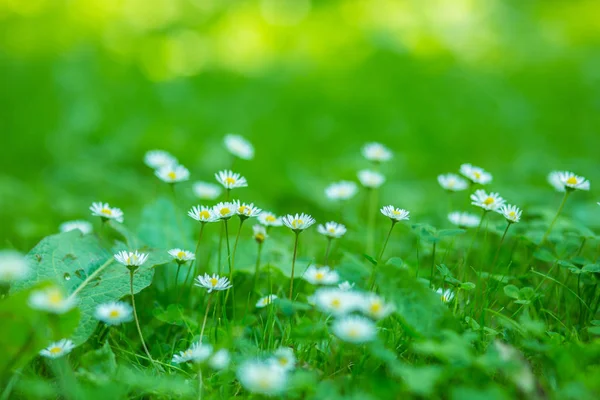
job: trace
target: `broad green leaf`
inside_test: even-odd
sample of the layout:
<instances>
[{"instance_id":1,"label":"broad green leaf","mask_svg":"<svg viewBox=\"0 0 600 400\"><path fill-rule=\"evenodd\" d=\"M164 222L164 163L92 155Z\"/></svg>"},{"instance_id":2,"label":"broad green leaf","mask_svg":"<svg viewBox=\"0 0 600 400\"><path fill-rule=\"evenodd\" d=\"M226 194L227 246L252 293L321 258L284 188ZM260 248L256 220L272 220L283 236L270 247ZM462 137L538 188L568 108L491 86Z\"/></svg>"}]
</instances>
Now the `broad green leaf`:
<instances>
[{"instance_id":1,"label":"broad green leaf","mask_svg":"<svg viewBox=\"0 0 600 400\"><path fill-rule=\"evenodd\" d=\"M519 299L520 293L520 292L519 288L514 285L506 285L504 288L504 292L507 296L512 298L515 299Z\"/></svg>"},{"instance_id":2,"label":"broad green leaf","mask_svg":"<svg viewBox=\"0 0 600 400\"><path fill-rule=\"evenodd\" d=\"M582 269L582 271L589 273L600 273L600 264L587 264L589 265L585 265Z\"/></svg>"},{"instance_id":3,"label":"broad green leaf","mask_svg":"<svg viewBox=\"0 0 600 400\"><path fill-rule=\"evenodd\" d=\"M77 371L77 375L91 383L100 384L108 382L117 370L117 365L115 356L108 342L105 342L103 346L99 349L90 351L82 356L79 361L80 367Z\"/></svg>"},{"instance_id":4,"label":"broad green leaf","mask_svg":"<svg viewBox=\"0 0 600 400\"><path fill-rule=\"evenodd\" d=\"M443 367L434 365L428 366L415 366L403 365L397 367L394 372L401 377L408 390L413 394L418 396L429 397L433 395L436 386L442 375L443 371Z\"/></svg>"},{"instance_id":5,"label":"broad green leaf","mask_svg":"<svg viewBox=\"0 0 600 400\"><path fill-rule=\"evenodd\" d=\"M161 197L154 202L144 207L142 211L141 222L138 229L139 238L145 243L151 247L160 249L183 248L193 251L195 247L196 237L197 234L194 229L199 225L194 220L187 216L187 210L176 206L169 199Z\"/></svg>"}]
</instances>

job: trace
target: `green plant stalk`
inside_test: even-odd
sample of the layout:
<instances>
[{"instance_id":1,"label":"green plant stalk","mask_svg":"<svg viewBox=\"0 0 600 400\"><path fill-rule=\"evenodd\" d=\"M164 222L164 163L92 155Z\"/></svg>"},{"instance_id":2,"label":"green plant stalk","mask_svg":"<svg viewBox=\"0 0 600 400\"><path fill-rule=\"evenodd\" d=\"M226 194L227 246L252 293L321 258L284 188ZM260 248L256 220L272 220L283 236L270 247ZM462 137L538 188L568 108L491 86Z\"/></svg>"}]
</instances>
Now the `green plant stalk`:
<instances>
[{"instance_id":1,"label":"green plant stalk","mask_svg":"<svg viewBox=\"0 0 600 400\"><path fill-rule=\"evenodd\" d=\"M567 199L570 194L572 190L568 189L566 189L565 194L559 207L556 214L547 230L541 240L538 246L538 247L542 245L544 243L551 232L566 203Z\"/></svg>"},{"instance_id":2,"label":"green plant stalk","mask_svg":"<svg viewBox=\"0 0 600 400\"><path fill-rule=\"evenodd\" d=\"M497 248L492 264L492 271L495 271L496 267L496 263L498 260L501 248L502 245L504 241L508 231L512 223L509 221L507 221L507 225L502 236Z\"/></svg>"},{"instance_id":3,"label":"green plant stalk","mask_svg":"<svg viewBox=\"0 0 600 400\"><path fill-rule=\"evenodd\" d=\"M255 268L255 272L252 287L251 295L253 295L255 291L257 281L259 273L261 258L263 243L261 242L262 243L258 243L258 248L256 261Z\"/></svg>"},{"instance_id":4,"label":"green plant stalk","mask_svg":"<svg viewBox=\"0 0 600 400\"><path fill-rule=\"evenodd\" d=\"M376 261L376 265L373 265L372 270L372 272L370 280L370 286L372 290L375 284L375 276L377 267L380 265L386 248L392 233L393 229L397 222L398 221L396 221L392 219L391 221L391 225L383 245L378 258Z\"/></svg>"},{"instance_id":5,"label":"green plant stalk","mask_svg":"<svg viewBox=\"0 0 600 400\"><path fill-rule=\"evenodd\" d=\"M432 288L434 287L433 282L434 276L435 262L436 250L436 246L437 242L435 241L434 240L432 247L432 258L431 262L430 281L430 287Z\"/></svg>"},{"instance_id":6,"label":"green plant stalk","mask_svg":"<svg viewBox=\"0 0 600 400\"><path fill-rule=\"evenodd\" d=\"M333 239L330 237L328 237L328 241L325 253L324 260L324 265L328 265L328 260L332 243Z\"/></svg>"},{"instance_id":7,"label":"green plant stalk","mask_svg":"<svg viewBox=\"0 0 600 400\"><path fill-rule=\"evenodd\" d=\"M239 227L234 244L233 251L229 257L230 260L229 265L229 280L231 284L231 288L227 290L225 298L225 303L226 305L229 296L230 290L232 297L232 315L235 319L235 295L233 283L233 277L235 262L235 257L242 227L243 223L245 219L240 219L240 223ZM229 247L229 240L227 228L226 224L227 245L228 251L228 256L230 252Z\"/></svg>"},{"instance_id":8,"label":"green plant stalk","mask_svg":"<svg viewBox=\"0 0 600 400\"><path fill-rule=\"evenodd\" d=\"M462 275L461 281L465 281L466 271L468 266L468 262L471 251L475 241L478 235L486 215L487 215L488 210L483 209L482 216L480 219L480 222L477 227L464 259L464 264L463 277Z\"/></svg>"},{"instance_id":9,"label":"green plant stalk","mask_svg":"<svg viewBox=\"0 0 600 400\"><path fill-rule=\"evenodd\" d=\"M203 384L202 371L202 370L199 366L198 371L198 399L201 400L202 398Z\"/></svg>"},{"instance_id":10,"label":"green plant stalk","mask_svg":"<svg viewBox=\"0 0 600 400\"><path fill-rule=\"evenodd\" d=\"M294 280L295 264L297 255L297 251L299 239L299 232L294 231L295 237L293 255L292 264L292 268L290 282L289 299L291 302L293 295L293 284Z\"/></svg>"},{"instance_id":11,"label":"green plant stalk","mask_svg":"<svg viewBox=\"0 0 600 400\"><path fill-rule=\"evenodd\" d=\"M148 349L144 340L140 325L139 320L137 313L135 301L133 284L134 274L134 270L130 268L130 292L133 312L134 318L139 336L144 350L147 356L151 362L156 368L154 361Z\"/></svg>"},{"instance_id":12,"label":"green plant stalk","mask_svg":"<svg viewBox=\"0 0 600 400\"><path fill-rule=\"evenodd\" d=\"M368 214L368 234L367 239L366 254L370 255L372 253L373 249L374 238L375 220L377 205L377 198L378 193L376 189L370 187L369 191Z\"/></svg>"},{"instance_id":13,"label":"green plant stalk","mask_svg":"<svg viewBox=\"0 0 600 400\"><path fill-rule=\"evenodd\" d=\"M213 297L211 292L208 296L207 304L203 320L201 328L200 337L200 344L202 341L205 328L210 307L212 297Z\"/></svg>"}]
</instances>

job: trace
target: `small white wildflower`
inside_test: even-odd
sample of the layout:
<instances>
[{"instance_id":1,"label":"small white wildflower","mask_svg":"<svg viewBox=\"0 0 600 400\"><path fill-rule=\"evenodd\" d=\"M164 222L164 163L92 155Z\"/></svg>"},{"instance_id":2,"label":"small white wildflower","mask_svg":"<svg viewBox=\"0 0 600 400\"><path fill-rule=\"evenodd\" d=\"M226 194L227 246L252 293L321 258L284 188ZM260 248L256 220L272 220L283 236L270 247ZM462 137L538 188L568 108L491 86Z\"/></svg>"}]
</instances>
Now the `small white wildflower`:
<instances>
[{"instance_id":1,"label":"small white wildflower","mask_svg":"<svg viewBox=\"0 0 600 400\"><path fill-rule=\"evenodd\" d=\"M171 165L177 164L177 159L169 153L165 151L161 150L153 150L146 152L144 159L145 164L151 168L157 169Z\"/></svg>"},{"instance_id":2,"label":"small white wildflower","mask_svg":"<svg viewBox=\"0 0 600 400\"><path fill-rule=\"evenodd\" d=\"M212 353L212 346L208 344L197 343L192 344L187 350L181 351L178 355L174 355L172 359L173 363L179 364L187 362L201 363L208 359Z\"/></svg>"},{"instance_id":3,"label":"small white wildflower","mask_svg":"<svg viewBox=\"0 0 600 400\"><path fill-rule=\"evenodd\" d=\"M492 175L481 168L474 166L470 164L462 164L460 167L460 173L472 182L480 184L486 184L492 182Z\"/></svg>"},{"instance_id":4,"label":"small white wildflower","mask_svg":"<svg viewBox=\"0 0 600 400\"><path fill-rule=\"evenodd\" d=\"M253 217L257 217L262 211L259 207L255 207L253 203L248 204L246 203L241 203L238 199L232 202L235 206L235 212L241 219L245 219Z\"/></svg>"},{"instance_id":5,"label":"small white wildflower","mask_svg":"<svg viewBox=\"0 0 600 400\"><path fill-rule=\"evenodd\" d=\"M279 297L273 294L271 294L266 296L259 299L256 304L256 308L263 308L273 303L273 302Z\"/></svg>"},{"instance_id":6,"label":"small white wildflower","mask_svg":"<svg viewBox=\"0 0 600 400\"><path fill-rule=\"evenodd\" d=\"M148 254L140 253L136 250L135 252L121 251L114 255L114 258L120 263L128 267L138 267L142 265L146 262L148 258Z\"/></svg>"},{"instance_id":7,"label":"small white wildflower","mask_svg":"<svg viewBox=\"0 0 600 400\"><path fill-rule=\"evenodd\" d=\"M356 183L349 181L341 181L330 184L325 190L325 194L328 199L333 200L347 200L355 196L358 189Z\"/></svg>"},{"instance_id":8,"label":"small white wildflower","mask_svg":"<svg viewBox=\"0 0 600 400\"><path fill-rule=\"evenodd\" d=\"M282 221L285 226L291 229L296 232L299 232L306 229L315 223L315 221L310 215L302 213L303 214L289 214L283 217Z\"/></svg>"},{"instance_id":9,"label":"small white wildflower","mask_svg":"<svg viewBox=\"0 0 600 400\"><path fill-rule=\"evenodd\" d=\"M204 274L204 276L200 275L195 279L195 286L203 287L207 289L209 294L213 291L219 291L226 290L232 287L232 285L227 277L221 277L214 273L211 277L209 274Z\"/></svg>"},{"instance_id":10,"label":"small white wildflower","mask_svg":"<svg viewBox=\"0 0 600 400\"><path fill-rule=\"evenodd\" d=\"M2 250L0 253L0 283L9 283L26 279L30 275L31 269L27 260L22 254L12 250Z\"/></svg>"},{"instance_id":11,"label":"small white wildflower","mask_svg":"<svg viewBox=\"0 0 600 400\"><path fill-rule=\"evenodd\" d=\"M447 303L451 302L454 298L455 296L454 292L449 289L444 290L441 288L437 288L436 292L441 298L442 302Z\"/></svg>"},{"instance_id":12,"label":"small white wildflower","mask_svg":"<svg viewBox=\"0 0 600 400\"><path fill-rule=\"evenodd\" d=\"M28 303L31 308L44 311L55 314L62 314L67 312L74 308L76 304L76 300L74 298L65 296L63 290L56 286L53 286L42 289L32 291L29 297Z\"/></svg>"},{"instance_id":13,"label":"small white wildflower","mask_svg":"<svg viewBox=\"0 0 600 400\"><path fill-rule=\"evenodd\" d=\"M229 189L244 187L248 186L246 179L239 174L240 173L235 173L229 170L223 170L215 174L216 179L224 188Z\"/></svg>"},{"instance_id":14,"label":"small white wildflower","mask_svg":"<svg viewBox=\"0 0 600 400\"><path fill-rule=\"evenodd\" d=\"M264 226L258 224L254 224L252 228L253 228L253 236L256 242L259 243L263 243L264 241L268 236L268 235Z\"/></svg>"},{"instance_id":15,"label":"small white wildflower","mask_svg":"<svg viewBox=\"0 0 600 400\"><path fill-rule=\"evenodd\" d=\"M452 212L448 214L448 218L451 223L461 228L465 228L476 227L479 225L481 219L480 216L472 214L465 212Z\"/></svg>"},{"instance_id":16,"label":"small white wildflower","mask_svg":"<svg viewBox=\"0 0 600 400\"><path fill-rule=\"evenodd\" d=\"M188 212L188 216L202 223L213 222L218 221L219 219L218 215L215 214L212 207L201 206L199 205L197 206L193 206L191 210Z\"/></svg>"},{"instance_id":17,"label":"small white wildflower","mask_svg":"<svg viewBox=\"0 0 600 400\"><path fill-rule=\"evenodd\" d=\"M374 162L384 162L389 161L392 157L392 152L386 147L382 144L374 142L372 143L368 143L362 147L362 152L363 156L368 160Z\"/></svg>"},{"instance_id":18,"label":"small white wildflower","mask_svg":"<svg viewBox=\"0 0 600 400\"><path fill-rule=\"evenodd\" d=\"M54 359L59 358L70 353L75 347L74 343L69 339L62 339L59 341L51 344L46 348L40 351L40 355L45 357Z\"/></svg>"},{"instance_id":19,"label":"small white wildflower","mask_svg":"<svg viewBox=\"0 0 600 400\"><path fill-rule=\"evenodd\" d=\"M195 255L193 252L177 248L175 248L168 251L169 255L171 255L175 260L178 264L183 264L187 262L188 261L195 260Z\"/></svg>"},{"instance_id":20,"label":"small white wildflower","mask_svg":"<svg viewBox=\"0 0 600 400\"><path fill-rule=\"evenodd\" d=\"M332 270L327 266L325 266L318 268L314 266L309 266L303 275L303 279L314 285L332 285L338 283L339 279L339 276L337 272Z\"/></svg>"},{"instance_id":21,"label":"small white wildflower","mask_svg":"<svg viewBox=\"0 0 600 400\"><path fill-rule=\"evenodd\" d=\"M369 342L375 339L377 331L375 324L371 320L361 316L348 315L334 321L332 325L332 332L340 339L346 342L358 344Z\"/></svg>"},{"instance_id":22,"label":"small white wildflower","mask_svg":"<svg viewBox=\"0 0 600 400\"><path fill-rule=\"evenodd\" d=\"M93 228L91 223L87 221L81 220L75 220L73 221L69 221L62 223L59 227L59 232L66 232L74 230L79 230L83 234L87 234L92 232Z\"/></svg>"},{"instance_id":23,"label":"small white wildflower","mask_svg":"<svg viewBox=\"0 0 600 400\"><path fill-rule=\"evenodd\" d=\"M590 182L583 177L575 175L574 173L566 171L562 171L564 172L559 172L560 181L564 186L566 190L579 190L590 191Z\"/></svg>"},{"instance_id":24,"label":"small white wildflower","mask_svg":"<svg viewBox=\"0 0 600 400\"><path fill-rule=\"evenodd\" d=\"M228 367L231 359L229 352L225 349L221 349L217 351L209 359L208 363L211 368L217 370L222 370Z\"/></svg>"},{"instance_id":25,"label":"small white wildflower","mask_svg":"<svg viewBox=\"0 0 600 400\"><path fill-rule=\"evenodd\" d=\"M275 227L284 225L283 224L283 222L281 218L270 212L266 211L263 211L259 214L258 219L259 223L260 223L265 226L269 227L273 226Z\"/></svg>"},{"instance_id":26,"label":"small white wildflower","mask_svg":"<svg viewBox=\"0 0 600 400\"><path fill-rule=\"evenodd\" d=\"M217 218L222 220L226 220L230 218L236 214L236 204L229 202L220 202L213 207L213 213Z\"/></svg>"},{"instance_id":27,"label":"small white wildflower","mask_svg":"<svg viewBox=\"0 0 600 400\"><path fill-rule=\"evenodd\" d=\"M410 219L410 212L404 209L396 208L392 205L388 205L383 207L380 211L384 216L386 216L392 220L392 222L397 222Z\"/></svg>"},{"instance_id":28,"label":"small white wildflower","mask_svg":"<svg viewBox=\"0 0 600 400\"><path fill-rule=\"evenodd\" d=\"M373 293L367 293L369 294L364 294L360 302L360 309L365 315L377 320L383 319L393 312L395 308L392 304L386 303L382 298L377 295Z\"/></svg>"},{"instance_id":29,"label":"small white wildflower","mask_svg":"<svg viewBox=\"0 0 600 400\"><path fill-rule=\"evenodd\" d=\"M123 216L123 212L118 208L114 208L110 207L108 203L94 202L90 208L92 215L100 217L104 221L111 219L116 221L122 223L124 219Z\"/></svg>"},{"instance_id":30,"label":"small white wildflower","mask_svg":"<svg viewBox=\"0 0 600 400\"><path fill-rule=\"evenodd\" d=\"M287 371L269 362L257 361L246 361L237 369L237 377L243 387L250 392L271 396L279 394L283 392L287 385Z\"/></svg>"},{"instance_id":31,"label":"small white wildflower","mask_svg":"<svg viewBox=\"0 0 600 400\"><path fill-rule=\"evenodd\" d=\"M521 217L522 211L517 207L513 205L502 205L498 211L498 213L502 214L506 219L509 223L515 223L519 222Z\"/></svg>"},{"instance_id":32,"label":"small white wildflower","mask_svg":"<svg viewBox=\"0 0 600 400\"><path fill-rule=\"evenodd\" d=\"M292 349L288 347L281 347L274 352L273 357L269 358L269 362L287 371L293 370L296 362L296 358Z\"/></svg>"},{"instance_id":33,"label":"small white wildflower","mask_svg":"<svg viewBox=\"0 0 600 400\"><path fill-rule=\"evenodd\" d=\"M439 175L437 179L439 183L442 188L448 191L453 191L453 192L466 190L469 185L467 181L459 176L455 174L450 173L448 174Z\"/></svg>"},{"instance_id":34,"label":"small white wildflower","mask_svg":"<svg viewBox=\"0 0 600 400\"><path fill-rule=\"evenodd\" d=\"M101 304L96 308L95 315L96 319L100 320L108 325L119 325L125 322L133 321L132 308L129 304L122 302L110 302L108 303Z\"/></svg>"},{"instance_id":35,"label":"small white wildflower","mask_svg":"<svg viewBox=\"0 0 600 400\"><path fill-rule=\"evenodd\" d=\"M379 188L385 181L385 177L378 172L370 170L360 170L357 175L359 180L364 187L371 188Z\"/></svg>"},{"instance_id":36,"label":"small white wildflower","mask_svg":"<svg viewBox=\"0 0 600 400\"><path fill-rule=\"evenodd\" d=\"M561 180L560 171L553 171L548 174L547 179L548 183L555 188L556 191L561 192L565 192L565 186Z\"/></svg>"},{"instance_id":37,"label":"small white wildflower","mask_svg":"<svg viewBox=\"0 0 600 400\"><path fill-rule=\"evenodd\" d=\"M314 293L313 300L316 307L322 312L335 315L343 315L357 310L359 306L360 296L358 293L350 291L346 291L336 288L321 288Z\"/></svg>"},{"instance_id":38,"label":"small white wildflower","mask_svg":"<svg viewBox=\"0 0 600 400\"><path fill-rule=\"evenodd\" d=\"M181 165L172 164L162 167L155 171L155 175L164 182L169 183L174 183L181 182L189 180L190 173L188 169Z\"/></svg>"},{"instance_id":39,"label":"small white wildflower","mask_svg":"<svg viewBox=\"0 0 600 400\"><path fill-rule=\"evenodd\" d=\"M339 238L343 236L347 231L345 225L341 224L332 221L327 223L324 225L318 225L317 230L320 234L324 235L330 238Z\"/></svg>"},{"instance_id":40,"label":"small white wildflower","mask_svg":"<svg viewBox=\"0 0 600 400\"><path fill-rule=\"evenodd\" d=\"M217 198L221 195L222 191L221 187L215 184L201 181L193 182L192 189L193 193L199 198L203 200L213 200Z\"/></svg>"},{"instance_id":41,"label":"small white wildflower","mask_svg":"<svg viewBox=\"0 0 600 400\"><path fill-rule=\"evenodd\" d=\"M354 288L355 284L348 281L345 281L339 284L338 283L338 288L343 291L349 291Z\"/></svg>"},{"instance_id":42,"label":"small white wildflower","mask_svg":"<svg viewBox=\"0 0 600 400\"><path fill-rule=\"evenodd\" d=\"M484 209L488 211L495 211L502 206L506 201L497 193L492 192L488 194L485 190L480 189L470 196L472 201L471 204Z\"/></svg>"},{"instance_id":43,"label":"small white wildflower","mask_svg":"<svg viewBox=\"0 0 600 400\"><path fill-rule=\"evenodd\" d=\"M235 156L245 160L251 160L254 156L254 149L251 143L249 142L243 137L239 135L231 134L227 134L224 139L224 143L228 151Z\"/></svg>"}]
</instances>

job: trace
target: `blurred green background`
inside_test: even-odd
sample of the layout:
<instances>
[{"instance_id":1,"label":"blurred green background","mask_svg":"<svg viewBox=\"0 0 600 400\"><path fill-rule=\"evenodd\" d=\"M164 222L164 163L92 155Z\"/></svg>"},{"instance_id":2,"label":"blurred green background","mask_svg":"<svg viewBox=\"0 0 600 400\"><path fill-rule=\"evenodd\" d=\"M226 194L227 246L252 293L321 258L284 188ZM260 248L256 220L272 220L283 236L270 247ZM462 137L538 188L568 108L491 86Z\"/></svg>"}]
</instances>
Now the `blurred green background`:
<instances>
[{"instance_id":1,"label":"blurred green background","mask_svg":"<svg viewBox=\"0 0 600 400\"><path fill-rule=\"evenodd\" d=\"M358 150L366 141L382 141L395 152L395 159L384 167L390 183L383 190L382 201L411 209L417 218L432 219L441 195L435 175L456 170L463 161L481 165L496 176L492 187L523 207L542 201L554 208L559 200L544 180L550 169L569 169L592 180L592 192L576 197L568 212L583 220L598 223L595 186L600 180L598 161L600 145L600 1L414 0L313 1L307 0L216 1L200 0L0 0L0 130L2 138L0 164L0 246L28 250L43 236L57 231L60 221L88 217L90 202L102 200L124 209L127 223L139 222L140 207L167 189L141 161L146 150L157 148L170 151L191 170L193 180L212 181L214 172L233 163L222 146L222 136L231 132L245 136L257 147L254 161L236 161L235 169L247 177L250 187L239 192L240 197L280 213L307 211L321 218L332 218L322 190L330 181L355 178L356 170L366 166ZM194 202L187 184L179 188L185 206Z\"/></svg>"}]
</instances>

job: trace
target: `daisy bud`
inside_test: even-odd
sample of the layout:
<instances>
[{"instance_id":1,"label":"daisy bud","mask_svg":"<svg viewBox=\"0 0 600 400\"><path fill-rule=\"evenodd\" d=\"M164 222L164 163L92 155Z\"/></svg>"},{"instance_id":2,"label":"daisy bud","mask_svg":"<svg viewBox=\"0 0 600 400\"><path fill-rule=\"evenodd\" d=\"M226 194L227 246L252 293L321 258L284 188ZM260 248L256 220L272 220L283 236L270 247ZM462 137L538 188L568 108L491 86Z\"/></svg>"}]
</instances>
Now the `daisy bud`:
<instances>
[{"instance_id":1,"label":"daisy bud","mask_svg":"<svg viewBox=\"0 0 600 400\"><path fill-rule=\"evenodd\" d=\"M265 227L257 224L258 225L253 225L253 233L255 241L260 244L264 242L264 241L268 236Z\"/></svg>"}]
</instances>

